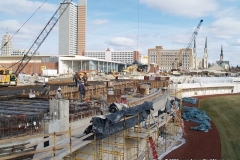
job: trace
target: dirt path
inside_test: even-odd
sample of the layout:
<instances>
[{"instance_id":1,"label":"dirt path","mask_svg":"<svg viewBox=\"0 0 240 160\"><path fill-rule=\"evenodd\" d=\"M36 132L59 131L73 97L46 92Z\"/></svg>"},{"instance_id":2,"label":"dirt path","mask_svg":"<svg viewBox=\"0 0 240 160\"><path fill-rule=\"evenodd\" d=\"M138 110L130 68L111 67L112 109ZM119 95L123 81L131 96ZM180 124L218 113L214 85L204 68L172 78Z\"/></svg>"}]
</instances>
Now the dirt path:
<instances>
[{"instance_id":1,"label":"dirt path","mask_svg":"<svg viewBox=\"0 0 240 160\"><path fill-rule=\"evenodd\" d=\"M198 131L190 130L190 127L196 126L196 124L192 122L186 121L184 121L185 128L185 133L186 133L183 137L186 141L186 143L180 147L170 153L163 158L164 159L221 159L221 146L220 137L218 131L216 127L212 121L211 122L212 129L207 132L202 132ZM199 104L199 100L202 99L211 97L222 96L226 96L230 94L225 94L227 95L215 95L201 96L195 97L199 99L198 102ZM197 105L193 105L188 103L183 103L184 106L187 106L198 107L198 103Z\"/></svg>"}]
</instances>

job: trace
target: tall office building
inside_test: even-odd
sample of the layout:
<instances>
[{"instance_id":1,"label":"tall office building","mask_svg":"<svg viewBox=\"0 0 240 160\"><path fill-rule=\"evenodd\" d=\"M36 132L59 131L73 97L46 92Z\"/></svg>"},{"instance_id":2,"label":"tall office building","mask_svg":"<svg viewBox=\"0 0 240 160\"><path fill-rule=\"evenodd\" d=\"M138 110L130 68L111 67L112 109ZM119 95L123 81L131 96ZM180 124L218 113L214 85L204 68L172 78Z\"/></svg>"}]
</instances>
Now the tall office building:
<instances>
[{"instance_id":1,"label":"tall office building","mask_svg":"<svg viewBox=\"0 0 240 160\"><path fill-rule=\"evenodd\" d=\"M62 15L59 20L59 55L73 55L77 54L77 6L75 3L71 2L64 3L66 4L61 3L61 5L68 5L68 3L70 3L69 6ZM60 13L61 15L61 10Z\"/></svg>"},{"instance_id":2,"label":"tall office building","mask_svg":"<svg viewBox=\"0 0 240 160\"><path fill-rule=\"evenodd\" d=\"M77 44L77 54L80 55L84 55L85 51L86 41L86 22L87 6L87 0L79 0L78 3L78 28L77 30L78 34L77 32L78 37Z\"/></svg>"},{"instance_id":3,"label":"tall office building","mask_svg":"<svg viewBox=\"0 0 240 160\"><path fill-rule=\"evenodd\" d=\"M4 56L8 56L12 55L13 51L12 43L11 38L11 36L7 33L3 36L2 40L1 51L1 55Z\"/></svg>"}]
</instances>

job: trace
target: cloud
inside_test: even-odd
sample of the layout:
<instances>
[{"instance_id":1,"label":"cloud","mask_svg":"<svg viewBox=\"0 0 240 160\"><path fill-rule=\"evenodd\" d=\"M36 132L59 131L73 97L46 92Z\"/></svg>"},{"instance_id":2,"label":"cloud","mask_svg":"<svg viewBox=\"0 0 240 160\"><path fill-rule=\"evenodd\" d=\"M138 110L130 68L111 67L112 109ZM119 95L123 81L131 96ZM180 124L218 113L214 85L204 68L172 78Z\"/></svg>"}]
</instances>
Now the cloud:
<instances>
[{"instance_id":1,"label":"cloud","mask_svg":"<svg viewBox=\"0 0 240 160\"><path fill-rule=\"evenodd\" d=\"M230 45L234 46L240 46L240 39L237 39L237 40Z\"/></svg>"},{"instance_id":2,"label":"cloud","mask_svg":"<svg viewBox=\"0 0 240 160\"><path fill-rule=\"evenodd\" d=\"M93 20L92 23L93 24L97 25L101 25L105 24L109 22L107 19L95 19L97 20Z\"/></svg>"},{"instance_id":3,"label":"cloud","mask_svg":"<svg viewBox=\"0 0 240 160\"><path fill-rule=\"evenodd\" d=\"M1 0L0 3L0 13L5 14L12 14L10 15L25 13L33 13L37 8L41 6L43 2L39 1L21 0ZM39 11L44 12L54 12L57 8L58 6L53 4L47 3L45 3L41 8Z\"/></svg>"},{"instance_id":4,"label":"cloud","mask_svg":"<svg viewBox=\"0 0 240 160\"><path fill-rule=\"evenodd\" d=\"M115 37L113 38L108 41L107 42L108 45L119 47L135 47L136 45L136 41L135 41L132 39L124 37Z\"/></svg>"},{"instance_id":5,"label":"cloud","mask_svg":"<svg viewBox=\"0 0 240 160\"><path fill-rule=\"evenodd\" d=\"M218 6L218 5L215 0L170 0L166 1L154 0L140 0L140 2L150 8L153 8L159 10L164 13L172 15L181 16L185 17L194 18L203 17L208 15L217 10Z\"/></svg>"},{"instance_id":6,"label":"cloud","mask_svg":"<svg viewBox=\"0 0 240 160\"><path fill-rule=\"evenodd\" d=\"M220 10L215 13L214 12L214 17L218 19L220 18L227 17L235 17L235 16L240 14L237 8L235 7L227 7L229 8L224 8Z\"/></svg>"},{"instance_id":7,"label":"cloud","mask_svg":"<svg viewBox=\"0 0 240 160\"><path fill-rule=\"evenodd\" d=\"M229 35L233 35L240 34L240 29L239 31L240 25L240 21L237 19L229 17L225 17L227 18L222 18L215 21L209 26L211 32L217 35L224 35L228 36Z\"/></svg>"},{"instance_id":8,"label":"cloud","mask_svg":"<svg viewBox=\"0 0 240 160\"><path fill-rule=\"evenodd\" d=\"M19 21L15 20L8 20L4 21L0 21L0 30L5 30L9 32L9 34L13 34L12 35L17 31L18 31L17 36L18 35L29 35L26 37L30 37L32 38L33 34L35 37L37 32L38 33L43 27L42 23L41 25L34 23L30 22L28 23L20 30L19 31L18 30L22 25Z\"/></svg>"}]
</instances>

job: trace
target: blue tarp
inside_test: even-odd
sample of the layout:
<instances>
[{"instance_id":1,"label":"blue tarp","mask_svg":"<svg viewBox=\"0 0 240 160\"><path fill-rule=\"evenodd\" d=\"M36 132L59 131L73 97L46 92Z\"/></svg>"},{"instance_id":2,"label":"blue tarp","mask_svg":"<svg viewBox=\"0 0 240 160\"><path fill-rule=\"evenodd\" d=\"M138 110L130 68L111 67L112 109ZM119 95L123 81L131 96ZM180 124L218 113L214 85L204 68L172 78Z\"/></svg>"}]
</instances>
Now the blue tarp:
<instances>
[{"instance_id":1,"label":"blue tarp","mask_svg":"<svg viewBox=\"0 0 240 160\"><path fill-rule=\"evenodd\" d=\"M183 106L182 109L184 112L183 111L182 117L184 120L188 120L196 123L200 125L198 126L189 128L192 130L196 130L201 131L208 132L209 129L211 129L211 125L210 120L211 120L209 116L207 116L206 112L198 109L199 108L191 107Z\"/></svg>"},{"instance_id":2,"label":"blue tarp","mask_svg":"<svg viewBox=\"0 0 240 160\"><path fill-rule=\"evenodd\" d=\"M197 104L197 100L199 100L197 98L183 97L182 100L184 102L193 104Z\"/></svg>"},{"instance_id":3,"label":"blue tarp","mask_svg":"<svg viewBox=\"0 0 240 160\"><path fill-rule=\"evenodd\" d=\"M143 104L128 108L124 108L124 109L111 114L106 115L106 119L102 119L99 117L95 117L93 118L92 127L93 132L96 133L96 137L97 139L101 139L109 136L110 135L125 129L130 128L145 120L148 116L150 114L150 110L153 110L153 103L151 102L144 102ZM120 121L125 117L123 116L127 117L135 115L138 115L139 113L139 116L135 116L124 121Z\"/></svg>"}]
</instances>

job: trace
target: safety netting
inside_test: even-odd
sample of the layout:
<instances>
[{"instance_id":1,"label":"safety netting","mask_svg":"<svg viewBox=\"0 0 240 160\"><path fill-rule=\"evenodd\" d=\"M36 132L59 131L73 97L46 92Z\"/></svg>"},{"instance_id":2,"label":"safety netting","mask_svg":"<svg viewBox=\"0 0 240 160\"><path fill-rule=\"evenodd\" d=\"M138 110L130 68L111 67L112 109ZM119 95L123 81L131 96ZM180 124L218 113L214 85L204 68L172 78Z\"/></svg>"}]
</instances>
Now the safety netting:
<instances>
[{"instance_id":1,"label":"safety netting","mask_svg":"<svg viewBox=\"0 0 240 160\"><path fill-rule=\"evenodd\" d=\"M210 122L211 120L209 116L207 116L206 112L198 109L199 108L191 107L183 106L182 109L183 111L182 118L185 120L197 123L199 125L195 127L190 127L191 130L195 130L199 131L208 132L209 129L211 129L211 124Z\"/></svg>"},{"instance_id":2,"label":"safety netting","mask_svg":"<svg viewBox=\"0 0 240 160\"><path fill-rule=\"evenodd\" d=\"M192 104L197 104L197 100L199 100L197 98L183 97L182 100L184 102Z\"/></svg>"}]
</instances>

